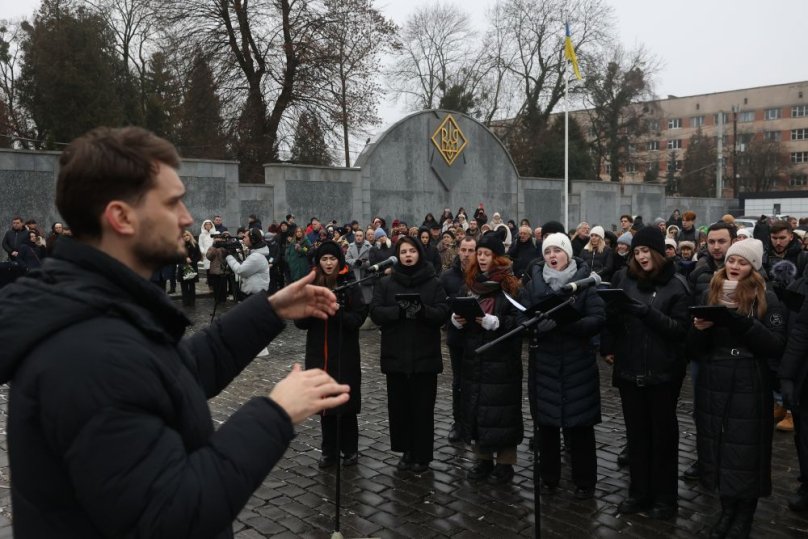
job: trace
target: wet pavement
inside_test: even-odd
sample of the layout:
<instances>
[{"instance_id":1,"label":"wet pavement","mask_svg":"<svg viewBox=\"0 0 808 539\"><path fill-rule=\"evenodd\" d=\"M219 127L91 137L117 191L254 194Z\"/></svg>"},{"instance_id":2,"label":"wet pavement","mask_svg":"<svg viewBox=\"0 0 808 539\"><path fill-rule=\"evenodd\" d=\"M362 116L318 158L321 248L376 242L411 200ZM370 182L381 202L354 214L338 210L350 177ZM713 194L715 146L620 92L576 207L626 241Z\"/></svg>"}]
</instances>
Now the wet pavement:
<instances>
[{"instance_id":1,"label":"wet pavement","mask_svg":"<svg viewBox=\"0 0 808 539\"><path fill-rule=\"evenodd\" d=\"M470 448L446 441L451 422L451 367L444 349L444 372L439 376L435 420L435 459L426 473L397 472L395 465L400 455L389 450L386 390L385 380L379 369L379 332L371 330L361 331L363 409L359 417L359 465L343 468L341 530L345 537L488 537L532 537L535 522L531 456L526 439L519 445L515 479L505 487L467 481L465 474L473 459ZM542 492L541 528L543 537L705 537L719 512L718 497L695 484L679 481L679 515L670 521L651 520L642 515L621 516L616 505L626 496L629 470L619 468L615 458L626 442L618 393L610 384L610 367L600 363L603 422L597 426L598 483L594 500L575 500L568 465L564 465L560 487L553 493ZM233 527L239 539L270 537L329 538L334 528L335 471L318 469L320 438L319 419L313 417L297 427L297 434L283 458L247 503ZM273 384L288 372L294 362L303 362L305 333L290 325L225 391L210 402L214 420L220 424L250 397L267 394ZM791 434L775 432L773 446L773 495L759 502L752 537L808 537L808 514L795 514L786 507L786 499L796 489L797 462ZM0 391L0 539L11 536L11 510L5 434L7 391L5 385ZM678 407L680 427L680 474L695 458L695 438L692 416L692 385L687 378ZM187 310L198 328L210 322L213 304L209 297L200 297L195 307ZM526 434L532 429L525 389L523 406Z\"/></svg>"}]
</instances>

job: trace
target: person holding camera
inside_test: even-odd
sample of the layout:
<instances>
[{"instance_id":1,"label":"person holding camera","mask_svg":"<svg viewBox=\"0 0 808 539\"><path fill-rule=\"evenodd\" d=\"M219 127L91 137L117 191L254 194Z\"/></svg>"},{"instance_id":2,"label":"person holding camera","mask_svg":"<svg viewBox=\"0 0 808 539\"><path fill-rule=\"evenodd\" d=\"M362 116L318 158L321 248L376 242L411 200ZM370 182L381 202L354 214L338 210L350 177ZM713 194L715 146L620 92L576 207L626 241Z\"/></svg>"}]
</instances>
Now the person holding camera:
<instances>
[{"instance_id":1,"label":"person holding camera","mask_svg":"<svg viewBox=\"0 0 808 539\"><path fill-rule=\"evenodd\" d=\"M341 451L344 466L355 465L358 459L358 415L361 405L361 377L359 331L367 316L368 310L358 286L353 286L337 294L340 307L335 314L325 319L310 317L295 321L295 326L306 331L305 369L321 369L342 383L350 386L350 401L345 404L321 415L322 453L319 463L320 469L336 465ZM314 252L315 274L314 284L331 290L354 280L338 244L332 241L326 241ZM339 434L339 448L336 442Z\"/></svg>"},{"instance_id":2,"label":"person holding camera","mask_svg":"<svg viewBox=\"0 0 808 539\"><path fill-rule=\"evenodd\" d=\"M397 263L389 276L384 277L375 287L370 311L371 319L381 328L381 370L386 375L391 444L392 451L403 453L396 469L400 471L424 472L433 458L434 428L434 411L437 389L437 375L443 370L441 350L441 328L450 314L445 291L435 275L434 268L425 258L423 244L417 239L404 236L396 244Z\"/></svg>"},{"instance_id":3,"label":"person holding camera","mask_svg":"<svg viewBox=\"0 0 808 539\"><path fill-rule=\"evenodd\" d=\"M244 245L250 252L241 263L236 257L240 249L229 244L224 245L228 252L225 260L232 271L241 280L236 300L241 301L251 294L266 293L269 287L269 265L268 260L269 250L264 241L262 231L251 227L244 235L243 239Z\"/></svg>"}]
</instances>

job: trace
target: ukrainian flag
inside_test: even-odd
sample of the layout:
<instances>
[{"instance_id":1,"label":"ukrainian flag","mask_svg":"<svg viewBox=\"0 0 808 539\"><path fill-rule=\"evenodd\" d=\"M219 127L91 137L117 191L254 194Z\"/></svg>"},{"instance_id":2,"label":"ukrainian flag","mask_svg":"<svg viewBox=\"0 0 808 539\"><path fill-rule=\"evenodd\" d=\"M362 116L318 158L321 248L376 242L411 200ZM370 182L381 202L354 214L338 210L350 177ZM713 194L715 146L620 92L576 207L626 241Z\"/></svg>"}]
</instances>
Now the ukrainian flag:
<instances>
[{"instance_id":1,"label":"ukrainian flag","mask_svg":"<svg viewBox=\"0 0 808 539\"><path fill-rule=\"evenodd\" d=\"M564 49L564 54L565 58L571 62L573 69L575 75L578 80L582 80L575 51L571 40L571 36L568 22L565 24L566 28L566 35Z\"/></svg>"}]
</instances>

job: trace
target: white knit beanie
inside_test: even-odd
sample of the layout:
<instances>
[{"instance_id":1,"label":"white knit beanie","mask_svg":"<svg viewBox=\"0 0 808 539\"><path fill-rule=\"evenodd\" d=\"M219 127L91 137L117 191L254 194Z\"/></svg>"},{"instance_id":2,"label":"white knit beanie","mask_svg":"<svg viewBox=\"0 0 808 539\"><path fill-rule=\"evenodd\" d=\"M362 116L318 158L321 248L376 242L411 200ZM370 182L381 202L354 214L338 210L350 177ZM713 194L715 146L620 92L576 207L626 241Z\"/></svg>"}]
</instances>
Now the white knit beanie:
<instances>
[{"instance_id":1,"label":"white knit beanie","mask_svg":"<svg viewBox=\"0 0 808 539\"><path fill-rule=\"evenodd\" d=\"M568 237L562 233L554 233L547 236L542 243L542 251L543 255L546 253L548 248L554 246L563 250L567 255L568 259L572 259L573 255L572 246Z\"/></svg>"},{"instance_id":2,"label":"white knit beanie","mask_svg":"<svg viewBox=\"0 0 808 539\"><path fill-rule=\"evenodd\" d=\"M734 255L740 256L747 260L752 265L754 269L759 271L762 265L763 251L763 245L761 241L756 239L746 239L732 244L726 253L725 260Z\"/></svg>"},{"instance_id":3,"label":"white knit beanie","mask_svg":"<svg viewBox=\"0 0 808 539\"><path fill-rule=\"evenodd\" d=\"M677 249L677 241L671 238L667 238L666 237L665 242L666 247L670 246L674 248L675 249Z\"/></svg>"},{"instance_id":4,"label":"white knit beanie","mask_svg":"<svg viewBox=\"0 0 808 539\"><path fill-rule=\"evenodd\" d=\"M590 230L590 235L596 235L600 237L602 240L605 236L605 232L602 226L599 225L594 227Z\"/></svg>"}]
</instances>

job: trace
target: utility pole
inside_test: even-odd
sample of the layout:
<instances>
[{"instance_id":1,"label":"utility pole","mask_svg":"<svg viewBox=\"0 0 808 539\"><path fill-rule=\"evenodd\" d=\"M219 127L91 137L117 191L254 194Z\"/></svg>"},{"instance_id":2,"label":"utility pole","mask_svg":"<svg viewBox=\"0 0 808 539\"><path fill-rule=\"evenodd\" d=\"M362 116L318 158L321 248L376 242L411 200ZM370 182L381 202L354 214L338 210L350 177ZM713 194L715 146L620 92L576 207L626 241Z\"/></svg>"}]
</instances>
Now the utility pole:
<instances>
[{"instance_id":1,"label":"utility pole","mask_svg":"<svg viewBox=\"0 0 808 539\"><path fill-rule=\"evenodd\" d=\"M738 176L737 169L737 155L738 151L737 132L737 117L739 110L739 105L733 105L732 109L733 115L733 161L732 165L733 183L733 198L738 198L739 194Z\"/></svg>"},{"instance_id":2,"label":"utility pole","mask_svg":"<svg viewBox=\"0 0 808 539\"><path fill-rule=\"evenodd\" d=\"M723 192L723 180L722 176L723 168L723 142L724 120L724 112L720 110L718 114L717 131L717 155L716 178L716 198L722 198Z\"/></svg>"}]
</instances>

